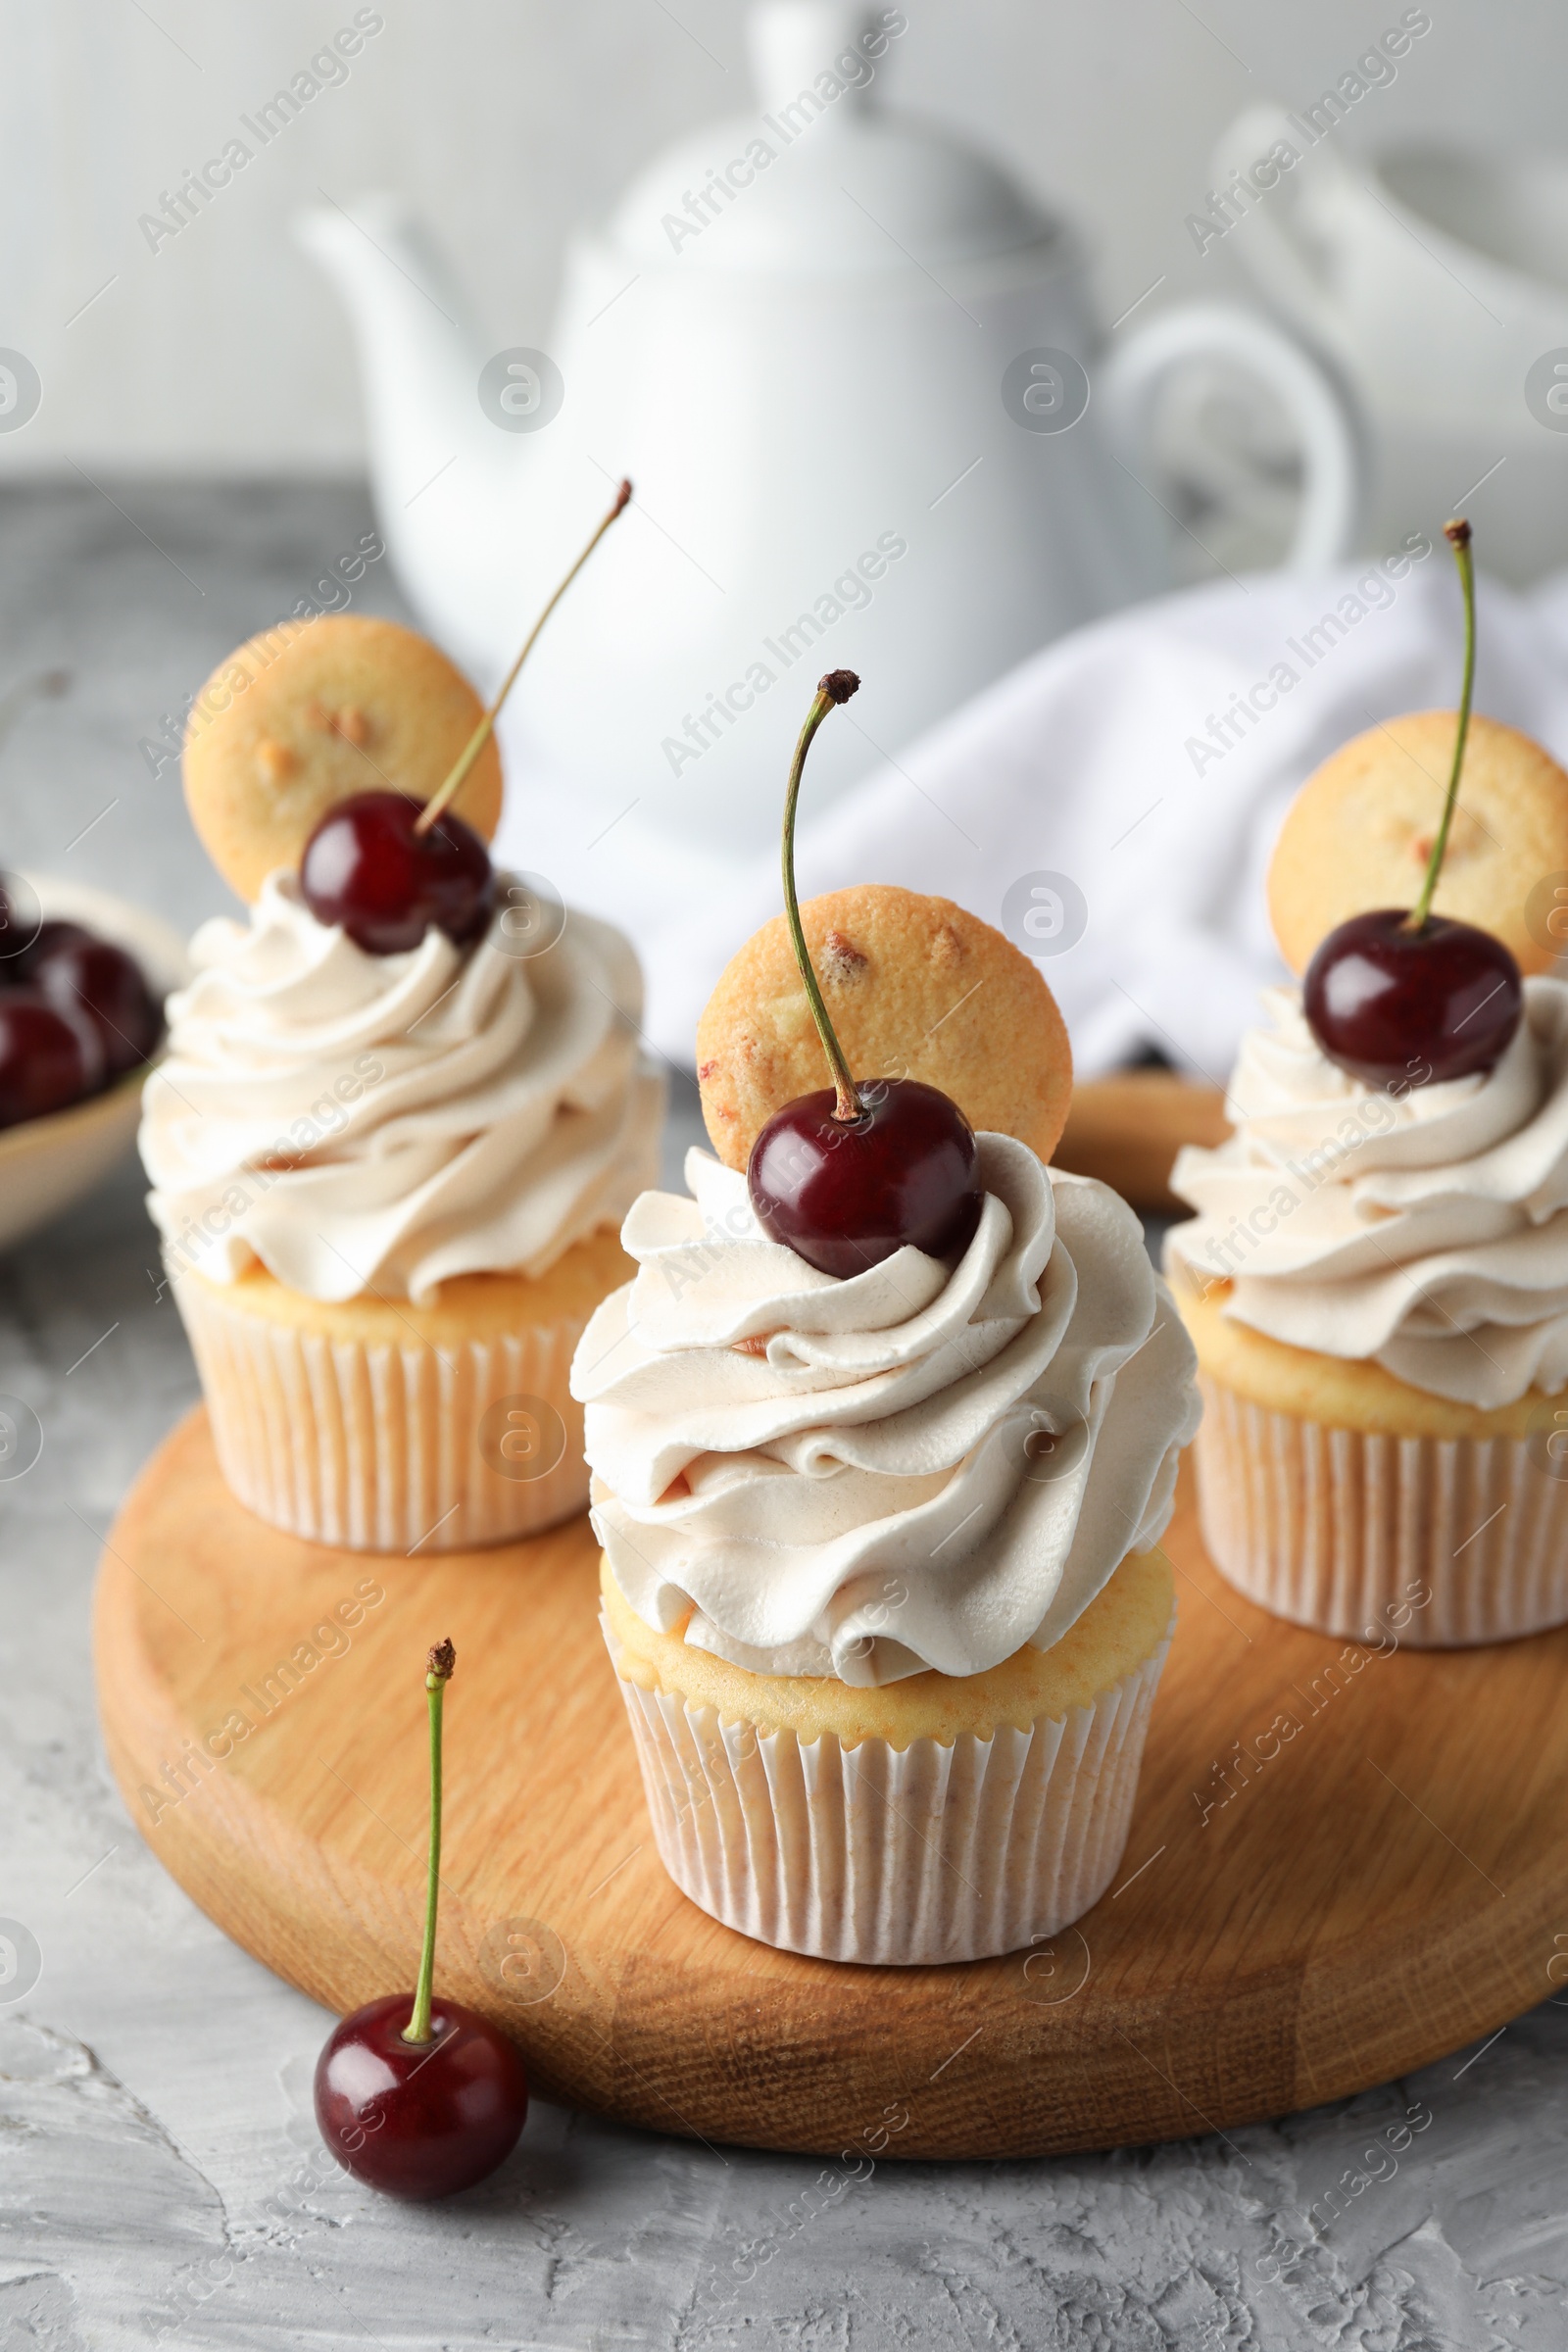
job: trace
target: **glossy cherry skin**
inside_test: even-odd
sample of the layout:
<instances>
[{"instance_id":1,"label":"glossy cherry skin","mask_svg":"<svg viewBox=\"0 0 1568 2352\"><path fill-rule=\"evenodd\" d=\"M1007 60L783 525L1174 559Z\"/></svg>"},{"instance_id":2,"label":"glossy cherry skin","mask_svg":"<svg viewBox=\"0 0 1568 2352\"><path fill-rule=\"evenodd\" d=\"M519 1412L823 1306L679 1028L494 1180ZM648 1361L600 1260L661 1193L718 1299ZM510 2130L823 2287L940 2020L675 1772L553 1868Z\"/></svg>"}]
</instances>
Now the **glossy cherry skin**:
<instances>
[{"instance_id":1,"label":"glossy cherry skin","mask_svg":"<svg viewBox=\"0 0 1568 2352\"><path fill-rule=\"evenodd\" d=\"M163 1029L163 1013L134 958L113 943L84 934L56 941L47 953L29 952L28 970L39 992L60 1009L78 1007L94 1025L102 1042L107 1075L115 1078L146 1061L157 1044ZM74 928L45 924L44 931Z\"/></svg>"},{"instance_id":2,"label":"glossy cherry skin","mask_svg":"<svg viewBox=\"0 0 1568 2352\"><path fill-rule=\"evenodd\" d=\"M437 1997L432 2007L430 2042L413 2045L401 2038L414 2007L412 1991L383 1996L341 2020L324 2045L314 2076L316 2116L327 2150L358 2178L384 2193L412 2200L436 2199L471 2186L499 2167L516 2143L526 2116L528 2097L521 2062L512 2044L476 2011Z\"/></svg>"},{"instance_id":3,"label":"glossy cherry skin","mask_svg":"<svg viewBox=\"0 0 1568 2352\"><path fill-rule=\"evenodd\" d=\"M432 923L462 946L486 929L493 906L493 872L484 841L449 808L422 836L414 830L423 805L395 791L375 790L351 796L331 808L307 842L300 869L301 891L310 909L323 925L340 925L368 954L390 955L417 948Z\"/></svg>"},{"instance_id":4,"label":"glossy cherry skin","mask_svg":"<svg viewBox=\"0 0 1568 2352\"><path fill-rule=\"evenodd\" d=\"M874 1081L858 1088L866 1112L855 1123L834 1118L836 1096L831 1088L799 1098L774 1114L756 1139L747 1170L751 1202L765 1231L816 1268L839 1277L853 1276L880 1263L905 1245L944 1257L968 1246L981 1210L975 1138L961 1111L943 1092L917 1080Z\"/></svg>"},{"instance_id":5,"label":"glossy cherry skin","mask_svg":"<svg viewBox=\"0 0 1568 2352\"><path fill-rule=\"evenodd\" d=\"M1430 915L1420 931L1409 931L1406 911L1384 908L1354 916L1332 930L1316 951L1303 981L1303 1004L1309 1027L1326 1056L1371 1086L1435 1084L1493 1068L1510 1043L1523 1012L1520 967L1503 942L1484 930L1449 917Z\"/></svg>"},{"instance_id":6,"label":"glossy cherry skin","mask_svg":"<svg viewBox=\"0 0 1568 2352\"><path fill-rule=\"evenodd\" d=\"M60 1110L97 1090L105 1074L104 1053L95 1028L79 1011L60 1008L34 989L13 988L0 991L0 1129Z\"/></svg>"},{"instance_id":7,"label":"glossy cherry skin","mask_svg":"<svg viewBox=\"0 0 1568 2352\"><path fill-rule=\"evenodd\" d=\"M85 926L71 920L51 918L43 921L31 941L15 955L6 968L14 980L24 985L35 985L44 964L67 945L88 943L95 936Z\"/></svg>"}]
</instances>

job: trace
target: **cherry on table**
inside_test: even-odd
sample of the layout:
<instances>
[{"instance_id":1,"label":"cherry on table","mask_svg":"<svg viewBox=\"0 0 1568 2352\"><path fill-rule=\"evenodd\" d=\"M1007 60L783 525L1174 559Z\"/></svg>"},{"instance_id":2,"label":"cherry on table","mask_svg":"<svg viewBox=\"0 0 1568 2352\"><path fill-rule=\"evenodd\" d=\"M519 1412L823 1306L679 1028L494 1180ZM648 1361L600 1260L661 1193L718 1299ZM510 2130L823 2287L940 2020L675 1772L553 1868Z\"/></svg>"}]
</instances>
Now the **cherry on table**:
<instances>
[{"instance_id":1,"label":"cherry on table","mask_svg":"<svg viewBox=\"0 0 1568 2352\"><path fill-rule=\"evenodd\" d=\"M1317 949L1303 980L1303 1005L1310 1029L1328 1058L1372 1086L1441 1082L1494 1068L1511 1041L1523 1012L1523 986L1518 964L1505 943L1484 930L1454 918L1430 915L1418 929L1403 909L1378 909L1352 917L1333 930Z\"/></svg>"},{"instance_id":2,"label":"cherry on table","mask_svg":"<svg viewBox=\"0 0 1568 2352\"><path fill-rule=\"evenodd\" d=\"M409 2199L437 2199L473 2185L503 2162L517 2140L527 2110L527 2090L521 2065L511 2043L481 2016L459 2003L436 1999L431 2006L429 2041L414 2044L404 2038L416 2002L413 1992L400 1992L372 2001L339 2023L324 2047L317 2068L315 2094L318 2124L327 2146L356 2177L385 2193Z\"/></svg>"},{"instance_id":3,"label":"cherry on table","mask_svg":"<svg viewBox=\"0 0 1568 2352\"><path fill-rule=\"evenodd\" d=\"M906 1245L942 1257L968 1246L982 1205L974 1134L959 1107L943 1092L918 1080L903 1079L858 1084L859 1115L847 1121L836 1116L838 1097L831 1087L797 1099L772 1115L756 1140L748 1165L748 1188L755 1211L767 1232L820 1271L846 1278L880 1263Z\"/></svg>"},{"instance_id":4,"label":"cherry on table","mask_svg":"<svg viewBox=\"0 0 1568 2352\"><path fill-rule=\"evenodd\" d=\"M330 2152L356 2176L384 2193L411 2199L434 2199L470 2187L496 2168L514 2147L526 2118L528 2095L521 2060L506 2037L477 2012L435 1996L433 1982L441 1852L443 1706L445 1688L456 1666L453 1644L445 1640L429 1650L425 1680L430 1750L430 1802L424 1931L416 1990L381 1996L342 2019L323 2047L314 2078L318 2126Z\"/></svg>"},{"instance_id":5,"label":"cherry on table","mask_svg":"<svg viewBox=\"0 0 1568 2352\"><path fill-rule=\"evenodd\" d=\"M103 1050L94 1026L78 1011L62 1009L37 991L19 987L0 992L0 1129L64 1109L98 1089L106 1070Z\"/></svg>"},{"instance_id":6,"label":"cherry on table","mask_svg":"<svg viewBox=\"0 0 1568 2352\"><path fill-rule=\"evenodd\" d=\"M101 1042L108 1075L115 1078L146 1061L158 1042L163 1026L162 1010L135 959L124 949L67 924L44 924L43 931L58 934L46 947L42 934L27 959L29 972L39 992L60 1009L79 1008L96 1028Z\"/></svg>"},{"instance_id":7,"label":"cherry on table","mask_svg":"<svg viewBox=\"0 0 1568 2352\"><path fill-rule=\"evenodd\" d=\"M419 801L388 789L353 794L330 808L310 837L300 866L301 891L310 909L325 926L340 926L367 953L388 956L416 948L432 924L458 945L467 944L487 928L493 906L493 873L486 846L478 834L448 808L424 830L417 829L425 808Z\"/></svg>"}]
</instances>

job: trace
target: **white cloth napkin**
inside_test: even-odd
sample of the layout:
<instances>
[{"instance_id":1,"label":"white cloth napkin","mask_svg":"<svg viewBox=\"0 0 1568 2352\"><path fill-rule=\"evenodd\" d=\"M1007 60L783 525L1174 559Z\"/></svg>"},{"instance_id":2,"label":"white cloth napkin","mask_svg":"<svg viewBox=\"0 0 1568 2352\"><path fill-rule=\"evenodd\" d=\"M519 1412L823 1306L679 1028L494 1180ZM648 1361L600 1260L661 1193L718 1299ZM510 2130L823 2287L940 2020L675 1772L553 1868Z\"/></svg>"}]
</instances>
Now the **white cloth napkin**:
<instances>
[{"instance_id":1,"label":"white cloth napkin","mask_svg":"<svg viewBox=\"0 0 1568 2352\"><path fill-rule=\"evenodd\" d=\"M1379 564L1307 577L1269 573L1179 592L1074 632L1029 660L815 816L803 815L797 850L802 897L855 882L886 882L950 896L1030 947L1007 892L1037 874L1067 876L1086 904L1081 938L1040 962L1068 1021L1079 1074L1102 1073L1154 1047L1180 1067L1223 1085L1260 987L1283 975L1264 910L1263 878L1276 832L1295 790L1330 751L1382 718L1457 702L1463 634L1458 586L1448 550L1435 531L1432 550L1394 581ZM632 935L648 971L647 1040L678 1068L692 1067L696 1019L729 956L781 906L776 856L737 865L628 823L588 851L568 796L538 782L510 800L500 855L552 876L565 899L618 923ZM1568 762L1568 571L1522 595L1489 581L1481 589L1476 708L1523 729ZM1296 674L1274 703L1221 750L1208 727L1283 664Z\"/></svg>"}]
</instances>

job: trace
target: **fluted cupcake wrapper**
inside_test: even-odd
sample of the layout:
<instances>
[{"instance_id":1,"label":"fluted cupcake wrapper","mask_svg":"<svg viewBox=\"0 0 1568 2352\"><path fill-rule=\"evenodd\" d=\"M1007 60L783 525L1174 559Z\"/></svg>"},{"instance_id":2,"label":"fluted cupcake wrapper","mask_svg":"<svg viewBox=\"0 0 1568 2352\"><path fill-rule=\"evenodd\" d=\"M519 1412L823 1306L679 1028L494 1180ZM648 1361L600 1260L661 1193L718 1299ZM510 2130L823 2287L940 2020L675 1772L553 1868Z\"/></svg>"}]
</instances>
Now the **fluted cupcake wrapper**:
<instances>
[{"instance_id":1,"label":"fluted cupcake wrapper","mask_svg":"<svg viewBox=\"0 0 1568 2352\"><path fill-rule=\"evenodd\" d=\"M956 1963L1018 1950L1057 1933L1092 1907L1110 1882L1125 1846L1147 1726L1169 1636L1141 1667L1066 1717L944 1744L924 1738L900 1750L876 1739L848 1749L831 1736L805 1743L789 1731L766 1731L620 1678L660 1854L674 1883L700 1907L730 1928L768 1944L833 1960L884 1965ZM618 1645L601 1619L613 1663Z\"/></svg>"},{"instance_id":2,"label":"fluted cupcake wrapper","mask_svg":"<svg viewBox=\"0 0 1568 2352\"><path fill-rule=\"evenodd\" d=\"M509 1541L538 1532L585 1508L588 1497L581 1408L569 1396L569 1366L585 1321L575 1315L493 1338L438 1347L411 1338L407 1346L339 1340L244 1312L211 1286L179 1281L173 1286L201 1377L220 1467L237 1499L269 1523L313 1541L372 1552L446 1551ZM507 1428L509 1402L527 1400L516 1430ZM488 1413L499 1425L480 1436Z\"/></svg>"},{"instance_id":3,"label":"fluted cupcake wrapper","mask_svg":"<svg viewBox=\"0 0 1568 2352\"><path fill-rule=\"evenodd\" d=\"M1336 1428L1263 1408L1203 1373L1204 1415L1195 1446L1201 1527L1206 1547L1220 1572L1246 1596L1286 1619L1347 1639L1380 1641L1389 1633L1414 1647L1459 1646L1512 1639L1568 1622L1568 1488L1538 1462L1530 1440L1399 1438Z\"/></svg>"}]
</instances>

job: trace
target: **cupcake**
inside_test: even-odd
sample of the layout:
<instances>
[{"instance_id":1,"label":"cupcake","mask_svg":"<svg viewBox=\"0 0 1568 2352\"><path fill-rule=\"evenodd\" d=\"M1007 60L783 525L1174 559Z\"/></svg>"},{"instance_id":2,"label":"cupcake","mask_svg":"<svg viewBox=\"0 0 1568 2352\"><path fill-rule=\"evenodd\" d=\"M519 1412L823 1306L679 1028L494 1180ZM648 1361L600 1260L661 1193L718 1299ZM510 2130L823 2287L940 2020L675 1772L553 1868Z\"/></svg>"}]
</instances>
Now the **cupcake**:
<instances>
[{"instance_id":1,"label":"cupcake","mask_svg":"<svg viewBox=\"0 0 1568 2352\"><path fill-rule=\"evenodd\" d=\"M482 826L499 812L500 782L488 714L436 649L390 624L336 617L259 639L223 664L194 709L185 780L200 831L251 910L204 924L192 943L193 981L170 1000L168 1054L145 1092L140 1144L168 1273L196 1356L221 1469L238 1499L270 1523L318 1542L371 1550L449 1550L531 1534L584 1507L589 1483L568 1378L572 1352L595 1307L630 1271L614 1230L657 1169L663 1085L640 1062L641 979L630 944L607 923L546 903L518 878L493 874L481 835L445 804L460 786Z\"/></svg>"},{"instance_id":2,"label":"cupcake","mask_svg":"<svg viewBox=\"0 0 1568 2352\"><path fill-rule=\"evenodd\" d=\"M1167 1266L1198 1353L1205 1408L1196 1462L1203 1536L1217 1566L1244 1593L1284 1617L1341 1637L1437 1646L1497 1641L1568 1622L1568 1518L1560 1483L1568 1387L1568 989L1526 919L1530 877L1512 870L1519 840L1568 869L1568 777L1526 738L1478 720L1478 760L1466 762L1470 664L1461 710L1401 719L1346 749L1302 788L1277 850L1269 894L1283 948L1311 957L1302 986L1266 993L1266 1024L1245 1038L1229 1093L1230 1140L1179 1154L1171 1188L1199 1213L1167 1237ZM1461 845L1454 898L1439 886L1448 840ZM1345 914L1346 871L1358 867L1364 912ZM1441 911L1456 900L1471 916L1498 910L1492 930ZM1469 598L1468 531L1451 525ZM1425 869L1426 883L1408 914L1397 904ZM1431 777L1447 768L1441 820ZM1365 854L1347 858L1347 838L1364 838Z\"/></svg>"},{"instance_id":3,"label":"cupcake","mask_svg":"<svg viewBox=\"0 0 1568 2352\"><path fill-rule=\"evenodd\" d=\"M639 1066L640 979L631 947L612 927L573 911L551 949L524 960L510 954L504 909L467 949L431 925L417 949L377 956L310 913L295 874L271 875L247 920L214 919L192 941L193 982L169 1002L169 1050L145 1093L140 1144L168 1272L198 1361L220 1463L236 1496L263 1519L314 1540L374 1550L460 1548L531 1533L582 1508L588 1496L579 1413L567 1386L572 1351L593 1308L629 1271L613 1230L657 1169L662 1084Z\"/></svg>"},{"instance_id":4,"label":"cupcake","mask_svg":"<svg viewBox=\"0 0 1568 2352\"><path fill-rule=\"evenodd\" d=\"M1122 1855L1149 1714L1173 1625L1172 1571L1156 1548L1171 1509L1178 1455L1196 1421L1192 1350L1127 1206L1103 1185L1048 1170L1044 1104L1064 1115L1070 1073L1059 1017L1036 967L988 927L947 902L869 888L799 910L786 888L805 993L854 1107L835 1091L796 1099L788 1051L769 1094L759 1038L796 1024L746 983L777 950L768 931L741 950L704 1019L702 1064L717 1156L688 1154L688 1196L644 1195L621 1228L637 1276L594 1314L574 1360L602 1559L603 1628L632 1728L659 1850L675 1884L719 1921L767 1943L840 1960L894 1964L971 1960L1051 1936L1098 1900ZM1012 1090L1032 1132L969 1131L962 1098L995 1090L994 1054L967 1055L908 1019L937 970L950 1005L985 981L997 1034L1036 1040ZM901 1073L872 1085L851 1078L833 1027L843 1008L858 1065ZM818 692L824 709L854 688L837 672ZM938 1054L951 1094L928 1079Z\"/></svg>"}]
</instances>

